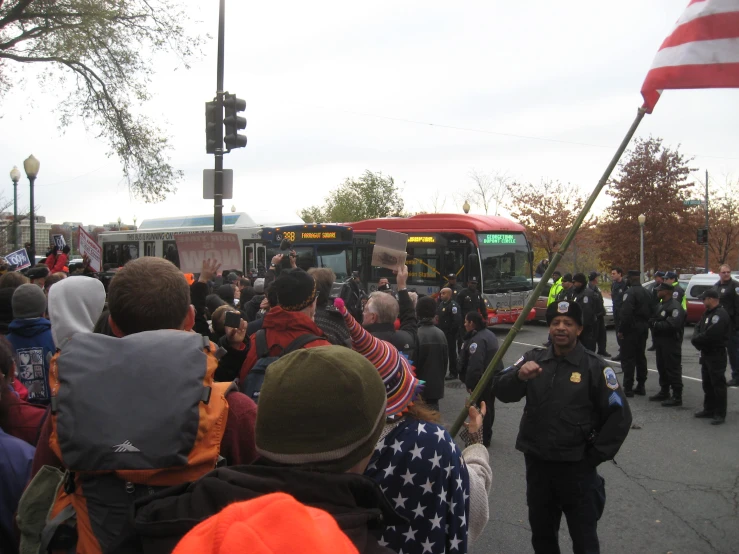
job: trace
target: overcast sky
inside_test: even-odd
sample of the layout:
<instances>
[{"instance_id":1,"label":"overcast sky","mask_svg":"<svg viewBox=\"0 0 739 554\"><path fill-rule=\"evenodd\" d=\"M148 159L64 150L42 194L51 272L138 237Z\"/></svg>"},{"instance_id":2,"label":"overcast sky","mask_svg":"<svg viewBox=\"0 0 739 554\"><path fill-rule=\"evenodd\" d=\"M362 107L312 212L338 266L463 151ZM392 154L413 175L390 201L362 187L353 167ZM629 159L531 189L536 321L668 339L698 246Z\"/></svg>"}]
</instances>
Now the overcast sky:
<instances>
[{"instance_id":1,"label":"overcast sky","mask_svg":"<svg viewBox=\"0 0 739 554\"><path fill-rule=\"evenodd\" d=\"M462 212L453 194L470 187L469 171L505 172L519 180L557 179L590 190L594 187L642 103L639 90L656 51L685 7L687 0L625 0L607 3L588 1L471 2L452 4L446 2L304 3L227 2L225 88L247 101L248 145L225 156L225 167L235 170L235 193L224 205L249 213L259 223L296 222L299 208L319 203L347 177L359 176L367 169L396 178L409 211L428 210L435 190L448 199L444 211ZM60 134L54 109L64 89L41 90L34 80L5 97L0 106L0 154L6 177L0 193L13 198L8 171L32 153L41 161L35 201L49 222L76 221L93 224L176 215L212 213L212 201L202 200L202 168L213 168L213 156L204 153L204 103L215 94L218 0L188 1L193 18L192 33L214 35L203 56L186 71L170 57L158 58L151 88L155 98L142 109L164 127L172 138L174 165L186 174L176 193L160 204L148 205L130 198L117 158L106 158L106 145L80 122ZM694 158L693 166L721 181L728 175L739 177L739 90L665 91L654 112L643 121L637 136L655 135ZM28 207L28 188L24 179L18 206Z\"/></svg>"}]
</instances>

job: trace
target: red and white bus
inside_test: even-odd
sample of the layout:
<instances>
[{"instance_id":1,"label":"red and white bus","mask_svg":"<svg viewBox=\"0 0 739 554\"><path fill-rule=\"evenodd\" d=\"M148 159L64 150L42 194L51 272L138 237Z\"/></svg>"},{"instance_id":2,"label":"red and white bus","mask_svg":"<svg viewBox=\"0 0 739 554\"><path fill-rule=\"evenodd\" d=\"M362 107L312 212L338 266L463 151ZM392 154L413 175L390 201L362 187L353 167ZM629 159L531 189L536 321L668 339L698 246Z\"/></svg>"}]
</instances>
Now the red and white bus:
<instances>
[{"instance_id":1,"label":"red and white bus","mask_svg":"<svg viewBox=\"0 0 739 554\"><path fill-rule=\"evenodd\" d=\"M504 217L451 214L422 214L407 218L386 218L362 221L351 224L354 234L351 262L352 269L359 272L363 284L369 292L375 291L380 277L392 277L392 272L386 269L371 266L372 252L377 228L408 234L407 262L409 273L408 286L421 294L434 295L447 283L446 275L457 274L457 282L465 286L469 278L476 276L488 305L488 324L513 323L519 316L533 288L532 271L533 253L524 233L524 227ZM533 309L527 319L534 319Z\"/></svg>"}]
</instances>

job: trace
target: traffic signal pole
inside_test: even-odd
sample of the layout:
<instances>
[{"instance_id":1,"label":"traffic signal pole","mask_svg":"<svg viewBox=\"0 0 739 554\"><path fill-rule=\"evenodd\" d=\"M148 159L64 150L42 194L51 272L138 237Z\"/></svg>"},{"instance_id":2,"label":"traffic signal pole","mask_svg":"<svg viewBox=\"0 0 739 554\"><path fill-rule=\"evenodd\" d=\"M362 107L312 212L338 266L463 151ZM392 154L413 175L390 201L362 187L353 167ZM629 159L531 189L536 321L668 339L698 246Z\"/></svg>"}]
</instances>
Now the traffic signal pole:
<instances>
[{"instance_id":1,"label":"traffic signal pole","mask_svg":"<svg viewBox=\"0 0 739 554\"><path fill-rule=\"evenodd\" d=\"M708 176L708 172L706 169L705 188L705 224L707 239L704 246L705 258L705 272L708 273L709 271L709 250L708 237L710 237L709 224L709 201Z\"/></svg>"},{"instance_id":2,"label":"traffic signal pole","mask_svg":"<svg viewBox=\"0 0 739 554\"><path fill-rule=\"evenodd\" d=\"M216 124L218 129L215 156L214 195L214 232L223 232L223 155L224 151L223 134L223 111L224 89L224 40L225 18L225 0L220 0L219 13L218 44L217 75L217 94L216 98L217 108L216 110L217 116Z\"/></svg>"}]
</instances>

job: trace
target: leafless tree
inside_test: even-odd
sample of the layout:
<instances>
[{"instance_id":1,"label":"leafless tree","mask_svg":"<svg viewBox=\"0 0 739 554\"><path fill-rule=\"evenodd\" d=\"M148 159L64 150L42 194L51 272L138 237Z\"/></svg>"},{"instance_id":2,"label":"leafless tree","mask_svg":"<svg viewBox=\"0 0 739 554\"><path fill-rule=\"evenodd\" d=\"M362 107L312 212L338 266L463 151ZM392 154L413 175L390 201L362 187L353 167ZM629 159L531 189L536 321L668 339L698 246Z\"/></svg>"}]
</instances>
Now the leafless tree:
<instances>
[{"instance_id":1,"label":"leafless tree","mask_svg":"<svg viewBox=\"0 0 739 554\"><path fill-rule=\"evenodd\" d=\"M511 179L507 172L499 171L487 173L473 169L470 173L469 176L473 183L467 194L471 203L483 209L485 214L489 214L491 210L494 210L493 215L497 216L500 206L505 198Z\"/></svg>"}]
</instances>

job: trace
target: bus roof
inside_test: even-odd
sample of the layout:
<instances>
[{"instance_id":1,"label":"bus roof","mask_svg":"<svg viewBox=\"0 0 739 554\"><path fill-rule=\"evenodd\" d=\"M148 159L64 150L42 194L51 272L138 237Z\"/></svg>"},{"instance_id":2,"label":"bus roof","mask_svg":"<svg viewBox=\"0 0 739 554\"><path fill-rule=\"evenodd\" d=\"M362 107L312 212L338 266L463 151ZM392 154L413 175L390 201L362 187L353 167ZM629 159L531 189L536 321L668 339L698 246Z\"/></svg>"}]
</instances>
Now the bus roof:
<instances>
[{"instance_id":1,"label":"bus roof","mask_svg":"<svg viewBox=\"0 0 739 554\"><path fill-rule=\"evenodd\" d=\"M183 216L149 219L142 221L137 231L145 231L165 229L177 229L207 227L213 228L214 218L214 214L207 214L203 215ZM240 228L256 227L257 225L249 215L243 212L223 214L223 225L231 227Z\"/></svg>"},{"instance_id":2,"label":"bus roof","mask_svg":"<svg viewBox=\"0 0 739 554\"><path fill-rule=\"evenodd\" d=\"M354 233L372 232L379 228L396 231L406 232L423 231L443 231L455 229L469 229L477 232L496 231L525 232L523 226L505 217L495 216L463 214L420 214L406 218L383 218L361 221L349 224L353 227Z\"/></svg>"}]
</instances>

